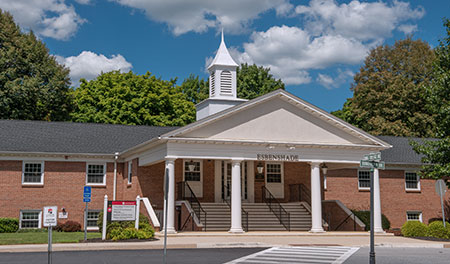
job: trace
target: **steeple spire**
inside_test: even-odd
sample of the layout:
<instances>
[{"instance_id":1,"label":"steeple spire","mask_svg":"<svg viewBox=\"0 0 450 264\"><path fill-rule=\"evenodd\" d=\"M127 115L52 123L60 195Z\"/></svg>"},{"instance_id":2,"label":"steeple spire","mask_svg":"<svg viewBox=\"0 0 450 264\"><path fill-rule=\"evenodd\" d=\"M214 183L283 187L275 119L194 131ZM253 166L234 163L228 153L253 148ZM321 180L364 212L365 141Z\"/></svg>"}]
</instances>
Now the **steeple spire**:
<instances>
[{"instance_id":1,"label":"steeple spire","mask_svg":"<svg viewBox=\"0 0 450 264\"><path fill-rule=\"evenodd\" d=\"M218 50L214 59L210 65L208 66L208 70L210 70L214 65L227 66L231 66L238 67L238 65L233 59L229 53L225 43L224 38L223 28L222 27L221 36L221 42Z\"/></svg>"}]
</instances>

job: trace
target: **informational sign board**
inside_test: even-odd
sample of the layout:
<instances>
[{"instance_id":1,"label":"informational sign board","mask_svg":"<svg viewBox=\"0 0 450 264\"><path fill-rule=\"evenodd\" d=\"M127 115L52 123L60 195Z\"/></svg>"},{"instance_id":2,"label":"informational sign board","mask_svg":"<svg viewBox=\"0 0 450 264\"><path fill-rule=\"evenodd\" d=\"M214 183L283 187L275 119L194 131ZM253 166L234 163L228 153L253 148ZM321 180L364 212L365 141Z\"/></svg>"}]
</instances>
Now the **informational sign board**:
<instances>
[{"instance_id":1,"label":"informational sign board","mask_svg":"<svg viewBox=\"0 0 450 264\"><path fill-rule=\"evenodd\" d=\"M108 201L108 221L135 221L136 217L136 201Z\"/></svg>"},{"instance_id":2,"label":"informational sign board","mask_svg":"<svg viewBox=\"0 0 450 264\"><path fill-rule=\"evenodd\" d=\"M436 192L439 196L443 196L447 190L447 187L445 183L442 179L438 179L440 180L437 180L435 186Z\"/></svg>"},{"instance_id":3,"label":"informational sign board","mask_svg":"<svg viewBox=\"0 0 450 264\"><path fill-rule=\"evenodd\" d=\"M43 221L43 226L45 227L56 226L57 224L57 206L46 206L45 208L44 206Z\"/></svg>"},{"instance_id":4,"label":"informational sign board","mask_svg":"<svg viewBox=\"0 0 450 264\"><path fill-rule=\"evenodd\" d=\"M58 217L58 218L63 219L67 219L68 217L68 213L66 212L59 212Z\"/></svg>"}]
</instances>

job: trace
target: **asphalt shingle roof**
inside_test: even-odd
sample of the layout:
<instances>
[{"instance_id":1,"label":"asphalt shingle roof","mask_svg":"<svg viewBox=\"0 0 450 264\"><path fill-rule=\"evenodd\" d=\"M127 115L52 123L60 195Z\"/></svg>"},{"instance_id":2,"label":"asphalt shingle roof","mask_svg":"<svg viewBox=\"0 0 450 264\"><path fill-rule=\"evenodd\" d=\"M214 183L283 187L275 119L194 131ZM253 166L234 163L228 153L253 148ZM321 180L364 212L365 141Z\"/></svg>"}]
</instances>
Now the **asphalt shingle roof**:
<instances>
[{"instance_id":1,"label":"asphalt shingle roof","mask_svg":"<svg viewBox=\"0 0 450 264\"><path fill-rule=\"evenodd\" d=\"M95 154L112 154L126 150L132 147L168 132L178 127L137 126L84 123L58 122L32 121L14 120L0 120L0 152L37 152Z\"/></svg>"},{"instance_id":2,"label":"asphalt shingle roof","mask_svg":"<svg viewBox=\"0 0 450 264\"><path fill-rule=\"evenodd\" d=\"M376 137L388 143L394 147L386 150L381 151L381 159L387 163L410 164L422 164L421 159L422 155L417 154L409 143L411 139L417 142L422 143L424 139L416 138L401 137L387 136L378 136ZM433 138L429 140L434 140Z\"/></svg>"}]
</instances>

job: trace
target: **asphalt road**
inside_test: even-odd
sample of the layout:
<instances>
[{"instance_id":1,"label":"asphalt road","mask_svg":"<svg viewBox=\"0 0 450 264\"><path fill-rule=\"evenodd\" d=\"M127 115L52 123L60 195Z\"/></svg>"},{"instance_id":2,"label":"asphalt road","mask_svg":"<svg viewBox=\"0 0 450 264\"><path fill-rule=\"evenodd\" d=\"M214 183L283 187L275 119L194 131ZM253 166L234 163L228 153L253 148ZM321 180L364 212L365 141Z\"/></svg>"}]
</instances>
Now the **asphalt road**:
<instances>
[{"instance_id":1,"label":"asphalt road","mask_svg":"<svg viewBox=\"0 0 450 264\"><path fill-rule=\"evenodd\" d=\"M81 263L86 264L102 264L106 263L111 264L141 264L162 263L162 250L123 250L119 251L89 251L53 252L53 264L77 264ZM215 248L213 249L172 249L168 250L168 254L167 263L198 264L208 264L223 263L243 257L264 250L264 248ZM376 248L376 264L424 264L428 263L437 264L450 264L450 249L420 248ZM0 253L0 264L47 264L47 253ZM346 264L355 264L368 263L368 248L361 248L343 263Z\"/></svg>"},{"instance_id":2,"label":"asphalt road","mask_svg":"<svg viewBox=\"0 0 450 264\"><path fill-rule=\"evenodd\" d=\"M376 263L379 264L445 264L450 264L450 248L440 248L442 249L434 248L386 248L380 247L375 249L376 257ZM345 264L354 264L369 263L369 248L361 248L343 263Z\"/></svg>"}]
</instances>

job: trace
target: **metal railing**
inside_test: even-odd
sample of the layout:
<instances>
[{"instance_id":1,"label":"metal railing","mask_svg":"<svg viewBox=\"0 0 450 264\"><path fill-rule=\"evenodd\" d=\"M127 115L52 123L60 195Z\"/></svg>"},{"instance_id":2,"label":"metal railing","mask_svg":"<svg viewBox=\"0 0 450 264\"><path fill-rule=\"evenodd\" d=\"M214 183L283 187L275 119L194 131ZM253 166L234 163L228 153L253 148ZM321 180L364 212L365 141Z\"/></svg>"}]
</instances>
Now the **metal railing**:
<instances>
[{"instance_id":1,"label":"metal railing","mask_svg":"<svg viewBox=\"0 0 450 264\"><path fill-rule=\"evenodd\" d=\"M197 217L200 222L203 223L204 229L205 232L207 228L207 213L202 207L198 199L187 182L183 181L178 183L178 191L177 200L184 200L188 201L194 213ZM185 228L184 227L187 223L189 218L187 218L181 229ZM194 222L193 216L191 213L190 217L192 218L192 222Z\"/></svg>"},{"instance_id":2,"label":"metal railing","mask_svg":"<svg viewBox=\"0 0 450 264\"><path fill-rule=\"evenodd\" d=\"M311 194L309 189L303 184L291 184L290 186L289 184L290 194L290 201L293 202L305 202L309 205L311 206Z\"/></svg>"},{"instance_id":3,"label":"metal railing","mask_svg":"<svg viewBox=\"0 0 450 264\"><path fill-rule=\"evenodd\" d=\"M344 224L348 223L349 218L353 220L353 231L356 231L356 221L355 217L356 218L354 213L352 211L351 214L350 214L339 224L337 226L333 231L338 231L340 227ZM330 228L332 231L331 227Z\"/></svg>"},{"instance_id":4,"label":"metal railing","mask_svg":"<svg viewBox=\"0 0 450 264\"><path fill-rule=\"evenodd\" d=\"M279 220L282 225L289 231L290 231L290 213L285 210L282 206L281 204L271 193L265 186L262 186L262 200L267 204L269 208Z\"/></svg>"},{"instance_id":5,"label":"metal railing","mask_svg":"<svg viewBox=\"0 0 450 264\"><path fill-rule=\"evenodd\" d=\"M231 192L228 187L229 186L224 185L223 187L224 187L223 191L222 196L223 201L227 204L231 212L231 205L229 200L231 196ZM247 211L244 210L241 205L242 222L242 226L245 232L248 232L248 226L249 228L248 221L249 217L247 216L249 215Z\"/></svg>"}]
</instances>

